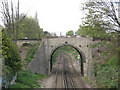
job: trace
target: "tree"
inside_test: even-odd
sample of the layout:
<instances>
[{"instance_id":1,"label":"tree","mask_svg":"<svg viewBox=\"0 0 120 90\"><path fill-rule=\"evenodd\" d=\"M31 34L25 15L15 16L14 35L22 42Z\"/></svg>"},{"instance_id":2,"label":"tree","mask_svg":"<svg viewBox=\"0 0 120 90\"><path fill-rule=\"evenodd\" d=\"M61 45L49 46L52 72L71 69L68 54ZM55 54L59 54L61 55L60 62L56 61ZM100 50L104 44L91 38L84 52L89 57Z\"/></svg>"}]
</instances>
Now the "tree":
<instances>
[{"instance_id":1,"label":"tree","mask_svg":"<svg viewBox=\"0 0 120 90\"><path fill-rule=\"evenodd\" d=\"M4 73L8 72L7 73L11 72L15 74L17 72L20 70L21 70L22 64L21 65L21 60L17 47L17 45L13 43L11 39L6 35L6 31L4 28L2 31L2 53L4 60L4 66L6 66L2 68L4 68L3 71ZM5 71L6 70L8 71Z\"/></svg>"},{"instance_id":2,"label":"tree","mask_svg":"<svg viewBox=\"0 0 120 90\"><path fill-rule=\"evenodd\" d=\"M11 37L12 41L14 39L16 42L18 38L18 37L19 29L20 31L19 26L20 24L26 15L22 16L22 18L20 18L19 7L19 0L17 1L17 5L16 6L14 5L13 4L12 0L11 0L11 4L9 7L9 3L8 0L5 0L1 2L2 4L2 8L1 6L2 10L1 12L2 14L2 19L5 27L7 31L8 32L6 32L9 37Z\"/></svg>"},{"instance_id":3,"label":"tree","mask_svg":"<svg viewBox=\"0 0 120 90\"><path fill-rule=\"evenodd\" d=\"M48 37L53 35L48 32L49 31L44 31L43 33L43 37Z\"/></svg>"},{"instance_id":4,"label":"tree","mask_svg":"<svg viewBox=\"0 0 120 90\"><path fill-rule=\"evenodd\" d=\"M74 31L72 30L68 31L66 34L67 36L71 36L74 35Z\"/></svg>"},{"instance_id":5,"label":"tree","mask_svg":"<svg viewBox=\"0 0 120 90\"><path fill-rule=\"evenodd\" d=\"M43 29L41 28L40 27L38 21L39 20L35 17L36 18L28 17L26 16L20 25L20 31L18 35L19 35L19 39L24 39L22 38L28 37L28 39L38 39L42 38Z\"/></svg>"},{"instance_id":6,"label":"tree","mask_svg":"<svg viewBox=\"0 0 120 90\"><path fill-rule=\"evenodd\" d=\"M83 6L82 10L85 12L86 11L85 17L83 19L83 23L84 24L80 25L80 27L76 33L76 34L81 35L85 35L98 37L103 39L104 38L113 37L113 34L110 32L113 32L114 30L115 34L119 32L119 30L117 28L119 27L119 23L116 23L115 19L112 20L112 22L110 17L113 17L112 15L114 11L114 9L111 9L116 7L114 6L113 2L110 1L110 2L102 0L99 1L101 2L99 2L96 0L93 2L90 0L89 1L84 3ZM118 21L118 16L117 18L116 14L114 14L114 16L114 18L115 16ZM111 8L108 8L109 7Z\"/></svg>"},{"instance_id":7,"label":"tree","mask_svg":"<svg viewBox=\"0 0 120 90\"><path fill-rule=\"evenodd\" d=\"M85 36L83 35L92 37L95 36L93 37L98 37L102 39L106 38L111 35L109 35L109 34L104 31L98 29L102 28L100 27L96 27L95 25L94 29L92 26L86 25L88 26L82 25L80 25L80 28L76 31L76 35L81 35Z\"/></svg>"},{"instance_id":8,"label":"tree","mask_svg":"<svg viewBox=\"0 0 120 90\"><path fill-rule=\"evenodd\" d=\"M43 31L42 27L41 29L40 27L38 19L38 15L36 11L35 15L35 19L37 24L36 23L37 27L38 31L37 29L38 32L38 39L41 39Z\"/></svg>"},{"instance_id":9,"label":"tree","mask_svg":"<svg viewBox=\"0 0 120 90\"><path fill-rule=\"evenodd\" d=\"M117 5L117 4L110 0L100 0L99 2L96 0L94 0L94 2L91 0L87 1L89 2L84 3L83 8L84 12L86 10L87 12L86 17L83 19L85 19L84 22L85 20L84 24L87 25L95 26L100 27L101 27L101 30L106 30L107 32L107 30L120 32L120 30L117 28L120 28L120 21L117 15L118 10ZM116 1L119 2L118 0ZM97 25L95 25L96 23ZM98 21L98 24L97 23Z\"/></svg>"}]
</instances>

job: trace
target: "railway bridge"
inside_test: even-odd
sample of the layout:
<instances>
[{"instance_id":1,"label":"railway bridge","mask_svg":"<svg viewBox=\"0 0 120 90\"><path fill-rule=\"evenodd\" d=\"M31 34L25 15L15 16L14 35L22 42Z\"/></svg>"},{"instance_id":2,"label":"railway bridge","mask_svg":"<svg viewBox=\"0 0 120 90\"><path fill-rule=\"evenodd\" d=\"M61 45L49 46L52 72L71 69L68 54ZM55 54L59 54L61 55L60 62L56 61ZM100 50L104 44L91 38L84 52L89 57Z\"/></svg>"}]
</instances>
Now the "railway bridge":
<instances>
[{"instance_id":1,"label":"railway bridge","mask_svg":"<svg viewBox=\"0 0 120 90\"><path fill-rule=\"evenodd\" d=\"M37 52L32 60L29 64L27 68L33 73L48 74L52 69L52 57L55 51L59 48L63 46L70 46L74 48L79 52L81 59L81 74L86 76L88 71L89 61L91 58L91 48L90 50L89 46L92 42L93 40L92 38L84 37L59 37L57 38L43 38L40 46L39 47ZM86 70L83 69L86 68Z\"/></svg>"}]
</instances>

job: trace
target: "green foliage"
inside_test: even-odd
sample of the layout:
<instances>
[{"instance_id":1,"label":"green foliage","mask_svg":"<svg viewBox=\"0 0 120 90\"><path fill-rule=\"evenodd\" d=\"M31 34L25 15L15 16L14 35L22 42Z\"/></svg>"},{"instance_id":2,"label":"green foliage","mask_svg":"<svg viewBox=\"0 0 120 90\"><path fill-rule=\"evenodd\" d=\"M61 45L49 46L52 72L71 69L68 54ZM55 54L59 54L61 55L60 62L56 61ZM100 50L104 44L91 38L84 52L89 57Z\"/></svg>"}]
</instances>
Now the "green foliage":
<instances>
[{"instance_id":1,"label":"green foliage","mask_svg":"<svg viewBox=\"0 0 120 90\"><path fill-rule=\"evenodd\" d=\"M120 45L118 48L118 52L120 53Z\"/></svg>"},{"instance_id":2,"label":"green foliage","mask_svg":"<svg viewBox=\"0 0 120 90\"><path fill-rule=\"evenodd\" d=\"M118 69L118 55L113 55L115 56L110 57L108 62L106 63L109 65L117 69Z\"/></svg>"},{"instance_id":3,"label":"green foliage","mask_svg":"<svg viewBox=\"0 0 120 90\"><path fill-rule=\"evenodd\" d=\"M70 46L64 46L59 49L64 52L70 54L71 52L74 56L75 60L78 60L78 56L79 54L77 50Z\"/></svg>"},{"instance_id":4,"label":"green foliage","mask_svg":"<svg viewBox=\"0 0 120 90\"><path fill-rule=\"evenodd\" d=\"M96 28L94 25L94 27L91 25L80 25L80 26L77 32L76 31L76 35L85 35L86 37L86 35L91 37L95 36L93 37L97 37L101 39L102 39L106 38L110 35L108 34L104 31L100 30L102 29L99 30L100 27L96 26Z\"/></svg>"},{"instance_id":5,"label":"green foliage","mask_svg":"<svg viewBox=\"0 0 120 90\"><path fill-rule=\"evenodd\" d=\"M94 44L90 46L92 47L93 48L94 48L98 45Z\"/></svg>"},{"instance_id":6,"label":"green foliage","mask_svg":"<svg viewBox=\"0 0 120 90\"><path fill-rule=\"evenodd\" d=\"M31 73L27 70L24 71L20 72L19 71L18 76L16 82L16 84L8 86L10 87L8 88L40 88L40 83L39 85L38 80L40 80L46 77L46 75L37 74L33 74Z\"/></svg>"},{"instance_id":7,"label":"green foliage","mask_svg":"<svg viewBox=\"0 0 120 90\"><path fill-rule=\"evenodd\" d=\"M11 39L8 37L7 36L5 30L2 30L2 54L4 58L5 69L2 70L8 70L4 72L8 72L9 71L14 73L19 71L20 70L22 65L21 64L21 59L19 54L18 51L16 44L12 43Z\"/></svg>"},{"instance_id":8,"label":"green foliage","mask_svg":"<svg viewBox=\"0 0 120 90\"><path fill-rule=\"evenodd\" d=\"M79 54L77 50L70 46L64 46L59 48L54 52L53 57L53 61L52 62L54 63L56 59L56 57L60 54L58 53L64 52L68 54L72 53L74 55L74 59L77 60L78 60L78 56Z\"/></svg>"},{"instance_id":9,"label":"green foliage","mask_svg":"<svg viewBox=\"0 0 120 90\"><path fill-rule=\"evenodd\" d=\"M44 31L43 33L43 37L47 37L52 36L51 33L47 32L49 31Z\"/></svg>"},{"instance_id":10,"label":"green foliage","mask_svg":"<svg viewBox=\"0 0 120 90\"><path fill-rule=\"evenodd\" d=\"M119 22L117 19L117 17L115 13L115 12L117 9L115 11L115 7L113 3L114 2L110 2L110 3L107 1L102 0L99 2L96 0L94 0L94 2L90 0L88 0L88 2L83 3L83 5L82 9L84 12L87 11L84 16L83 19L83 23L84 24L80 25L80 27L76 33L78 35L87 35L91 37L94 36L94 37L98 37L102 39L110 37L113 38L113 36L117 38L117 35L119 35L115 32L111 32L109 31L114 30L118 31L119 30L115 29L116 26L120 27L119 26L120 23ZM109 19L107 21L104 19L102 18L107 18ZM112 18L113 20L113 22L111 22L111 20L109 18ZM115 21L113 18L114 17L116 17L116 19ZM116 22L116 24L118 24L118 25L116 25L113 24ZM118 21L117 23L116 21ZM109 8L110 7L112 8Z\"/></svg>"},{"instance_id":11,"label":"green foliage","mask_svg":"<svg viewBox=\"0 0 120 90\"><path fill-rule=\"evenodd\" d=\"M92 58L96 57L94 56L96 55L92 54Z\"/></svg>"},{"instance_id":12,"label":"green foliage","mask_svg":"<svg viewBox=\"0 0 120 90\"><path fill-rule=\"evenodd\" d=\"M23 43L22 45L23 47L25 46L29 47L27 46L33 46L29 43Z\"/></svg>"},{"instance_id":13,"label":"green foliage","mask_svg":"<svg viewBox=\"0 0 120 90\"><path fill-rule=\"evenodd\" d=\"M67 36L71 36L75 34L74 33L73 30L71 30L66 33Z\"/></svg>"},{"instance_id":14,"label":"green foliage","mask_svg":"<svg viewBox=\"0 0 120 90\"><path fill-rule=\"evenodd\" d=\"M111 41L111 42L101 41L103 42L95 43L96 47L97 47L102 50L101 57L99 63L96 59L96 61L94 65L94 75L96 78L96 82L97 86L101 88L101 87L106 88L117 88L118 86L118 52L115 50L119 50L118 49L116 45L116 42ZM95 57L97 57L96 55Z\"/></svg>"},{"instance_id":15,"label":"green foliage","mask_svg":"<svg viewBox=\"0 0 120 90\"><path fill-rule=\"evenodd\" d=\"M30 87L30 88L34 88L34 87L38 88L39 86L38 81L37 83L37 79L35 79L36 76L31 74L30 72L23 72L19 73L19 74L16 81L17 82L21 83ZM28 77L29 77L29 78L28 79Z\"/></svg>"},{"instance_id":16,"label":"green foliage","mask_svg":"<svg viewBox=\"0 0 120 90\"><path fill-rule=\"evenodd\" d=\"M107 48L111 48L115 46L115 43L111 42L110 43L107 47Z\"/></svg>"},{"instance_id":17,"label":"green foliage","mask_svg":"<svg viewBox=\"0 0 120 90\"><path fill-rule=\"evenodd\" d=\"M81 35L87 35L91 37L93 37L91 36L97 37L101 39L108 38L110 37L111 41L109 42L103 41L89 46L94 50L94 52L92 56L95 62L94 67L94 75L96 78L96 82L98 87L113 88L117 88L118 82L117 83L118 75L118 52L120 51L118 45L117 46L118 39L117 41L119 31L115 28L118 28L120 25L120 21L119 23L118 18L115 12L117 10L114 3L110 1L111 2L103 0L102 0L99 2L96 0L93 2L94 1L90 0L89 1L84 3L83 6L83 11L88 11L83 19L83 25L80 25L80 27L76 33L76 34ZM99 60L97 60L98 56L98 52L95 51L97 51L96 48L98 48L101 52ZM115 32L110 32L111 30L115 30ZM107 18L107 20L105 19L103 18ZM117 25L118 27L116 27ZM114 18L115 17L117 18Z\"/></svg>"},{"instance_id":18,"label":"green foliage","mask_svg":"<svg viewBox=\"0 0 120 90\"><path fill-rule=\"evenodd\" d=\"M11 85L7 88L31 88L25 85L20 83L15 83L17 84Z\"/></svg>"},{"instance_id":19,"label":"green foliage","mask_svg":"<svg viewBox=\"0 0 120 90\"><path fill-rule=\"evenodd\" d=\"M75 59L76 60L78 60L78 56L76 54Z\"/></svg>"},{"instance_id":20,"label":"green foliage","mask_svg":"<svg viewBox=\"0 0 120 90\"><path fill-rule=\"evenodd\" d=\"M103 51L101 54L102 58L100 59L105 60L104 56L105 58L105 53Z\"/></svg>"},{"instance_id":21,"label":"green foliage","mask_svg":"<svg viewBox=\"0 0 120 90\"><path fill-rule=\"evenodd\" d=\"M54 64L56 60L56 56L57 58L60 52L59 50L56 50L53 55L52 58L52 64Z\"/></svg>"},{"instance_id":22,"label":"green foliage","mask_svg":"<svg viewBox=\"0 0 120 90\"><path fill-rule=\"evenodd\" d=\"M43 30L43 29L39 27L38 20L36 20L36 18L29 17L25 17L21 24L20 25L20 30L18 36L19 39L25 39L23 38L28 37L28 39L38 39L42 38Z\"/></svg>"},{"instance_id":23,"label":"green foliage","mask_svg":"<svg viewBox=\"0 0 120 90\"><path fill-rule=\"evenodd\" d=\"M118 77L118 71L116 69L104 64L99 64L95 63L96 65L95 66L95 70L94 68L95 72L96 82L98 87L111 88L117 88L118 86L118 81L117 83Z\"/></svg>"},{"instance_id":24,"label":"green foliage","mask_svg":"<svg viewBox=\"0 0 120 90\"><path fill-rule=\"evenodd\" d=\"M76 33L76 35L89 35L90 33L91 26L90 28L90 26L88 27L89 26L84 26L80 25L79 27L80 27ZM92 34L92 31L91 32Z\"/></svg>"},{"instance_id":25,"label":"green foliage","mask_svg":"<svg viewBox=\"0 0 120 90\"><path fill-rule=\"evenodd\" d=\"M85 81L91 86L93 86L93 85L89 79L88 77L84 77Z\"/></svg>"},{"instance_id":26,"label":"green foliage","mask_svg":"<svg viewBox=\"0 0 120 90\"><path fill-rule=\"evenodd\" d=\"M27 55L26 56L25 61L27 64L28 65L33 58L39 47L40 43L38 42L33 45L29 45L28 47L29 47L27 51ZM27 43L27 45L28 45L28 44Z\"/></svg>"}]
</instances>

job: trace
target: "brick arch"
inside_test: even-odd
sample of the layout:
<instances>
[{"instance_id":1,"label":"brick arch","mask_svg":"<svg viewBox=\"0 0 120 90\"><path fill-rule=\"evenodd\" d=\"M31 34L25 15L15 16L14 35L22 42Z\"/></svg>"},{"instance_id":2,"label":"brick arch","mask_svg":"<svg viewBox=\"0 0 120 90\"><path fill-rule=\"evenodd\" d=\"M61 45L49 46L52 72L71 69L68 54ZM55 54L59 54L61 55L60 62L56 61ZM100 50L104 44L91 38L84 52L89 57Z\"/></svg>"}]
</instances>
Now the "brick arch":
<instances>
[{"instance_id":1,"label":"brick arch","mask_svg":"<svg viewBox=\"0 0 120 90\"><path fill-rule=\"evenodd\" d=\"M85 56L83 52L77 47L73 45L65 43L66 44L62 44L57 46L52 49L50 54L49 57L49 62L50 66L49 64L50 70L51 72L52 70L52 58L55 51L59 48L65 46L70 46L76 50L76 52L77 50L81 58L81 73L84 77L84 66L83 65L85 64L83 64L85 61Z\"/></svg>"}]
</instances>

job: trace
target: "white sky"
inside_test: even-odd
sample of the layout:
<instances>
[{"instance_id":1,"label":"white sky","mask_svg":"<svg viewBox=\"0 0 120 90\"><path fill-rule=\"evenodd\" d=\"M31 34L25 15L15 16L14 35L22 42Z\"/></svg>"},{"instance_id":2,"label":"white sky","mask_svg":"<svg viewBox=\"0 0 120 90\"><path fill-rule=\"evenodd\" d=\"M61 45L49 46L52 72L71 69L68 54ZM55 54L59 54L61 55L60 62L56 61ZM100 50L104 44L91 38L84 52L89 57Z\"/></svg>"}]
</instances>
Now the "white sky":
<instances>
[{"instance_id":1,"label":"white sky","mask_svg":"<svg viewBox=\"0 0 120 90\"><path fill-rule=\"evenodd\" d=\"M83 16L81 9L80 11L81 3L82 2L86 1L84 0L20 0L20 12L22 13L26 13L28 17L29 16L35 17L33 16L35 16L35 12L37 12L38 16L39 22L40 27L43 28L44 31L53 32L53 33L56 32L57 34L58 35L59 35L61 31L62 35L65 35L66 32L70 30L77 31L82 20L81 19ZM10 1L12 0L8 0Z\"/></svg>"},{"instance_id":2,"label":"white sky","mask_svg":"<svg viewBox=\"0 0 120 90\"><path fill-rule=\"evenodd\" d=\"M38 14L38 16L40 27L43 28L44 31L52 32L56 32L58 36L60 33L61 32L63 34L68 31L71 30L77 31L82 20L81 19L83 15L82 16L82 11L80 9L81 5L81 1L83 2L83 0L24 0L20 0L20 5L21 9L20 7L21 12L23 12L27 13L28 16L32 16L34 17L36 11Z\"/></svg>"}]
</instances>

